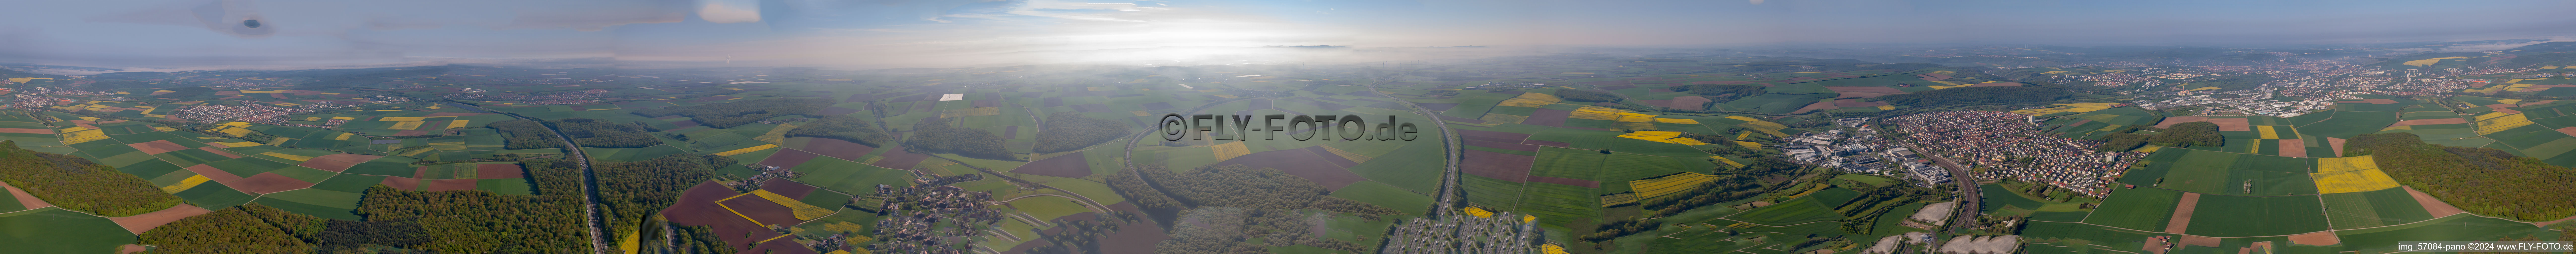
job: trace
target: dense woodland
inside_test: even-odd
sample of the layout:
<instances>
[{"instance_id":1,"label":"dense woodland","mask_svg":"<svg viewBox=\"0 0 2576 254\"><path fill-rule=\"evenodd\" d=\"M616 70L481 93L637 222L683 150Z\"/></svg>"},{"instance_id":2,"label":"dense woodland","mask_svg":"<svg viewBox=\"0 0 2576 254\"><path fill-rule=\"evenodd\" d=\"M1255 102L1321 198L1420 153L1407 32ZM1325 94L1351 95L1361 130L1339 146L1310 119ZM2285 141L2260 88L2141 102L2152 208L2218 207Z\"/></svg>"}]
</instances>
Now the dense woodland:
<instances>
[{"instance_id":1,"label":"dense woodland","mask_svg":"<svg viewBox=\"0 0 2576 254\"><path fill-rule=\"evenodd\" d=\"M156 95L152 97L161 98L185 98L205 95L211 92L212 88L202 87L179 87L177 88L170 88L166 89L174 92Z\"/></svg>"},{"instance_id":2,"label":"dense woodland","mask_svg":"<svg viewBox=\"0 0 2576 254\"><path fill-rule=\"evenodd\" d=\"M2103 143L2096 146L2095 151L2128 151L2140 147L2149 142L2154 136L2152 135L2122 132L2108 135Z\"/></svg>"},{"instance_id":3,"label":"dense woodland","mask_svg":"<svg viewBox=\"0 0 2576 254\"><path fill-rule=\"evenodd\" d=\"M1037 135L1034 153L1048 153L1072 151L1120 138L1130 132L1127 125L1104 119L1087 117L1075 112L1059 112L1048 115Z\"/></svg>"},{"instance_id":4,"label":"dense woodland","mask_svg":"<svg viewBox=\"0 0 2576 254\"><path fill-rule=\"evenodd\" d=\"M874 127L865 120L846 116L826 116L821 118L797 124L794 128L785 133L785 137L811 137L836 139L853 142L871 147L880 147L891 142L891 137L882 130Z\"/></svg>"},{"instance_id":5,"label":"dense woodland","mask_svg":"<svg viewBox=\"0 0 2576 254\"><path fill-rule=\"evenodd\" d=\"M1767 93L1763 86L1749 85L1705 84L1694 84L1696 85L1679 86L1675 86L1670 89L1675 92L1685 92L1693 94L1716 96L1720 98L1742 98ZM1732 100L1730 99L1721 99L1717 101Z\"/></svg>"},{"instance_id":6,"label":"dense woodland","mask_svg":"<svg viewBox=\"0 0 2576 254\"><path fill-rule=\"evenodd\" d=\"M701 124L714 128L730 128L778 116L795 115L803 115L812 116L816 112L832 104L832 100L808 98L784 98L780 99L753 100L680 107L670 107L635 110L633 114L649 117L675 116L686 116Z\"/></svg>"},{"instance_id":7,"label":"dense woodland","mask_svg":"<svg viewBox=\"0 0 2576 254\"><path fill-rule=\"evenodd\" d=\"M597 177L600 205L612 232L635 232L639 225L648 225L645 220L675 203L677 197L686 190L713 177L715 170L719 167L737 166L735 160L726 156L690 154L677 154L642 161L630 162L594 162L593 171ZM556 162L543 166L548 167L578 166L567 162ZM613 235L608 239L623 239Z\"/></svg>"},{"instance_id":8,"label":"dense woodland","mask_svg":"<svg viewBox=\"0 0 2576 254\"><path fill-rule=\"evenodd\" d=\"M215 211L207 214L186 218L157 228L140 235L141 244L159 246L151 253L411 253L403 250L389 250L385 248L411 248L423 245L432 239L422 225L413 220L389 220L355 221L320 218L286 211L254 203Z\"/></svg>"},{"instance_id":9,"label":"dense woodland","mask_svg":"<svg viewBox=\"0 0 2576 254\"><path fill-rule=\"evenodd\" d=\"M569 118L550 122L567 136L574 138L575 143L587 147L618 148L640 148L665 143L664 141L650 134L653 130L635 124L604 121L582 118Z\"/></svg>"},{"instance_id":10,"label":"dense woodland","mask_svg":"<svg viewBox=\"0 0 2576 254\"><path fill-rule=\"evenodd\" d=\"M1877 98L1891 104L1918 107L1962 105L2004 104L2045 102L2077 97L2079 94L2057 89L2010 86L1995 86L1991 87L1965 87L1933 90L1881 96Z\"/></svg>"},{"instance_id":11,"label":"dense woodland","mask_svg":"<svg viewBox=\"0 0 2576 254\"><path fill-rule=\"evenodd\" d=\"M157 211L184 203L178 197L163 192L147 180L116 170L112 167L93 163L86 159L73 156L38 152L21 148L13 141L0 141L0 180L5 182L55 206L110 217L129 216Z\"/></svg>"},{"instance_id":12,"label":"dense woodland","mask_svg":"<svg viewBox=\"0 0 2576 254\"><path fill-rule=\"evenodd\" d=\"M1308 229L1307 215L1297 212L1301 209L1316 209L1360 216L1371 220L1400 212L1380 206L1325 195L1328 191L1309 180L1271 168L1251 168L1240 165L1205 166L1186 172L1173 173L1157 164L1149 164L1143 168L1124 171L1141 173L1123 173L1111 181L1113 189L1150 209L1187 209L1181 216L1198 218L1202 225L1177 228L1173 239L1158 244L1156 253L1265 253L1269 246L1303 245L1355 252L1362 251L1362 247L1346 241L1315 237ZM1256 237L1262 241L1245 241Z\"/></svg>"},{"instance_id":13,"label":"dense woodland","mask_svg":"<svg viewBox=\"0 0 2576 254\"><path fill-rule=\"evenodd\" d=\"M2576 191L2576 170L2548 164L2534 158L2517 156L2505 151L2489 148L2453 147L2425 143L2414 133L2398 132L2392 133L2359 135L2344 145L2348 156L2370 155L2385 173L2402 184L2414 187L2461 209L2476 214L2505 217L2527 221L2546 221L2576 216L2576 195L2567 195Z\"/></svg>"},{"instance_id":14,"label":"dense woodland","mask_svg":"<svg viewBox=\"0 0 2576 254\"><path fill-rule=\"evenodd\" d=\"M950 119L940 118L929 118L916 123L913 131L904 142L904 146L932 153L951 153L973 158L1001 160L1017 160L1015 154L1004 147L1002 138L986 130L954 127L949 124Z\"/></svg>"},{"instance_id":15,"label":"dense woodland","mask_svg":"<svg viewBox=\"0 0 2576 254\"><path fill-rule=\"evenodd\" d=\"M2148 143L2157 145L2177 147L2196 146L2223 146L2226 139L2220 134L2216 124L2208 122L2186 122L2172 125L2171 127L2160 131L2159 133L2148 139Z\"/></svg>"},{"instance_id":16,"label":"dense woodland","mask_svg":"<svg viewBox=\"0 0 2576 254\"><path fill-rule=\"evenodd\" d=\"M570 250L585 251L590 248L581 191L581 174L575 162L555 160L523 161L531 181L535 183L536 195L507 195L478 190L440 191L415 191L395 189L381 185L371 187L361 199L357 212L369 221L415 220L430 236L430 240L412 249L449 253L554 253Z\"/></svg>"},{"instance_id":17,"label":"dense woodland","mask_svg":"<svg viewBox=\"0 0 2576 254\"><path fill-rule=\"evenodd\" d=\"M505 149L561 148L561 144L545 125L535 121L525 120L508 120L487 124L488 128L496 129L505 135Z\"/></svg>"},{"instance_id":18,"label":"dense woodland","mask_svg":"<svg viewBox=\"0 0 2576 254\"><path fill-rule=\"evenodd\" d=\"M1613 102L1622 99L1619 95L1607 92L1588 90L1557 90L1555 95L1565 100L1587 102Z\"/></svg>"},{"instance_id":19,"label":"dense woodland","mask_svg":"<svg viewBox=\"0 0 2576 254\"><path fill-rule=\"evenodd\" d=\"M1032 248L1026 253L1056 254L1100 253L1098 244L1100 239L1118 231L1125 225L1148 227L1141 230L1159 230L1159 228L1151 228L1153 224L1136 224L1143 219L1132 213L1113 211L1105 215L1095 216L1089 219L1064 221L1054 233L1042 233L1040 238L1046 240L1046 245Z\"/></svg>"}]
</instances>

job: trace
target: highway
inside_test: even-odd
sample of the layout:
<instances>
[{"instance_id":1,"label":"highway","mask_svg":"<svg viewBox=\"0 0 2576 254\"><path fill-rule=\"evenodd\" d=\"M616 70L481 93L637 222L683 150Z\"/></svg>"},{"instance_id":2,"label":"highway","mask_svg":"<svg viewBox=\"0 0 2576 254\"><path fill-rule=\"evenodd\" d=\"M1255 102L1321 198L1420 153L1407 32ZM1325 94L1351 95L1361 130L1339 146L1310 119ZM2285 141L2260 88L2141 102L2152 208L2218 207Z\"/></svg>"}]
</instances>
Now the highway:
<instances>
[{"instance_id":1,"label":"highway","mask_svg":"<svg viewBox=\"0 0 2576 254\"><path fill-rule=\"evenodd\" d=\"M1953 234L1961 233L1971 224L1975 223L1976 216L1980 214L1981 190L1975 180L1968 178L1967 169L1944 156L1934 154L1912 143L1908 143L1907 147L1919 154L1931 159L1950 172L1951 181L1959 186L1959 191L1962 195L1961 199L1962 203L1954 208L1955 219L1950 225Z\"/></svg>"}]
</instances>

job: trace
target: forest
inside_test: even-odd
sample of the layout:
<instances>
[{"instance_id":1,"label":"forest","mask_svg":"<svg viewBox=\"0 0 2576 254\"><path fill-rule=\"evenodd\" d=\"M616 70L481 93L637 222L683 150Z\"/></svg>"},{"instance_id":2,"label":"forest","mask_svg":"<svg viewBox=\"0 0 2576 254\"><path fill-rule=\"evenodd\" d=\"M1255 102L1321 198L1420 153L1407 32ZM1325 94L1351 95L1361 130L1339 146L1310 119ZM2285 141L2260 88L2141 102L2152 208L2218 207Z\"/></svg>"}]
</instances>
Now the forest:
<instances>
[{"instance_id":1,"label":"forest","mask_svg":"<svg viewBox=\"0 0 2576 254\"><path fill-rule=\"evenodd\" d=\"M2095 151L2128 151L2140 147L2149 142L2154 136L2145 134L2129 133L2124 132L2122 133L2114 133L2107 136L2104 143L2097 145Z\"/></svg>"},{"instance_id":2,"label":"forest","mask_svg":"<svg viewBox=\"0 0 2576 254\"><path fill-rule=\"evenodd\" d=\"M508 120L487 124L488 128L496 129L505 135L505 149L561 148L561 144L545 126L539 122L527 120Z\"/></svg>"},{"instance_id":3,"label":"forest","mask_svg":"<svg viewBox=\"0 0 2576 254\"><path fill-rule=\"evenodd\" d=\"M2505 151L2491 148L2453 147L2425 143L2412 132L2355 135L2345 146L2347 156L2370 155L2384 172L2401 184L2413 187L2468 212L2484 215L2504 217L2527 221L2546 221L2576 216L2576 194L2576 185L2567 184L2576 181L2576 169L2551 165L2534 158L2517 156Z\"/></svg>"},{"instance_id":4,"label":"forest","mask_svg":"<svg viewBox=\"0 0 2576 254\"><path fill-rule=\"evenodd\" d=\"M638 148L651 146L664 143L664 141L650 134L652 131L643 126L629 123L621 123L582 118L568 118L550 122L567 136L573 138L576 144L588 147L617 148Z\"/></svg>"},{"instance_id":5,"label":"forest","mask_svg":"<svg viewBox=\"0 0 2576 254\"><path fill-rule=\"evenodd\" d=\"M1685 92L1693 94L1717 96L1728 98L1740 98L1767 93L1763 86L1749 85L1705 84L1694 84L1696 85L1678 86L1671 87L1671 90L1675 92Z\"/></svg>"},{"instance_id":6,"label":"forest","mask_svg":"<svg viewBox=\"0 0 2576 254\"><path fill-rule=\"evenodd\" d=\"M1048 115L1036 137L1035 153L1048 153L1072 151L1120 138L1130 132L1127 125L1104 119L1087 117L1075 112L1059 112Z\"/></svg>"},{"instance_id":7,"label":"forest","mask_svg":"<svg viewBox=\"0 0 2576 254\"><path fill-rule=\"evenodd\" d=\"M880 129L874 127L865 120L846 116L825 116L818 119L798 124L783 135L787 137L809 137L839 139L872 147L880 147L890 141L890 136Z\"/></svg>"},{"instance_id":8,"label":"forest","mask_svg":"<svg viewBox=\"0 0 2576 254\"><path fill-rule=\"evenodd\" d=\"M2206 122L2186 122L2173 125L2148 139L2148 143L2158 145L2176 147L2199 146L2223 146L2226 139L2219 133L2217 124Z\"/></svg>"},{"instance_id":9,"label":"forest","mask_svg":"<svg viewBox=\"0 0 2576 254\"><path fill-rule=\"evenodd\" d=\"M87 159L73 156L38 152L21 148L13 141L0 141L0 180L37 198L66 209L91 213L106 217L121 217L147 213L175 206L185 202L177 197L162 191L147 180L116 170L112 167L93 163Z\"/></svg>"},{"instance_id":10,"label":"forest","mask_svg":"<svg viewBox=\"0 0 2576 254\"><path fill-rule=\"evenodd\" d=\"M950 119L940 118L928 118L915 124L913 133L904 141L904 146L932 153L950 153L973 158L1001 160L1018 160L1013 152L1006 149L1000 137L986 130L954 127L949 124Z\"/></svg>"},{"instance_id":11,"label":"forest","mask_svg":"<svg viewBox=\"0 0 2576 254\"><path fill-rule=\"evenodd\" d=\"M418 222L407 220L352 221L312 217L254 203L214 211L207 214L189 217L158 227L139 236L142 244L159 246L150 253L408 253L384 248L408 248L422 245L431 239Z\"/></svg>"},{"instance_id":12,"label":"forest","mask_svg":"<svg viewBox=\"0 0 2576 254\"><path fill-rule=\"evenodd\" d=\"M2056 89L2010 86L1995 86L1993 87L1965 87L1886 95L1878 98L1891 104L1918 107L1961 105L2005 104L2045 102L2080 96L2074 93Z\"/></svg>"},{"instance_id":13,"label":"forest","mask_svg":"<svg viewBox=\"0 0 2576 254\"><path fill-rule=\"evenodd\" d=\"M656 213L674 204L681 193L697 184L712 178L717 167L735 166L736 161L730 157L711 155L689 154L676 154L647 160L632 162L594 162L593 171L598 179L598 191L603 214L612 232L635 232L638 225L651 225L646 223L647 218L657 217ZM567 163L549 163L544 167L575 166ZM621 239L616 236L612 235L610 239Z\"/></svg>"},{"instance_id":14,"label":"forest","mask_svg":"<svg viewBox=\"0 0 2576 254\"><path fill-rule=\"evenodd\" d=\"M183 98L201 96L210 93L213 89L205 87L179 87L175 88L167 88L174 92L170 93L154 95L155 98Z\"/></svg>"},{"instance_id":15,"label":"forest","mask_svg":"<svg viewBox=\"0 0 2576 254\"><path fill-rule=\"evenodd\" d=\"M722 103L716 103L694 106L681 106L635 110L632 114L649 117L678 116L690 117L696 122L714 128L730 128L778 116L795 115L804 115L811 116L819 110L832 104L831 99L798 98L783 98L781 99L753 100Z\"/></svg>"},{"instance_id":16,"label":"forest","mask_svg":"<svg viewBox=\"0 0 2576 254\"><path fill-rule=\"evenodd\" d=\"M1556 91L1555 95L1565 100L1587 102L1613 102L1622 99L1619 95L1607 92L1588 90L1581 90L1562 90Z\"/></svg>"},{"instance_id":17,"label":"forest","mask_svg":"<svg viewBox=\"0 0 2576 254\"><path fill-rule=\"evenodd\" d=\"M508 195L479 190L439 191L416 191L395 189L382 185L375 185L363 193L357 212L368 221L415 221L430 237L426 242L409 248L442 253L553 253L569 250L587 250L590 236L586 228L581 189L581 175L577 162L557 160L534 160L522 162L537 191L536 195Z\"/></svg>"}]
</instances>

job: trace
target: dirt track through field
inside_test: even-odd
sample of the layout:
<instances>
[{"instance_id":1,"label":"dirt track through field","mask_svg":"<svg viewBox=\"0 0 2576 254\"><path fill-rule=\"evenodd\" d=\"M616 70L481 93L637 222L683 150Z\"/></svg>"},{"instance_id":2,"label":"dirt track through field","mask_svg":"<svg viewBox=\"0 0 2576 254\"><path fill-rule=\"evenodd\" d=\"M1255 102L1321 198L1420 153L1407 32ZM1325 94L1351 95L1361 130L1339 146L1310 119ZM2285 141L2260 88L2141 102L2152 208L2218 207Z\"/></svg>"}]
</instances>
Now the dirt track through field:
<instances>
[{"instance_id":1,"label":"dirt track through field","mask_svg":"<svg viewBox=\"0 0 2576 254\"><path fill-rule=\"evenodd\" d=\"M2175 211L2173 212L2166 228L2163 232L2178 234L2183 234L2187 228L2192 215L2201 193L2185 192L2183 196L2176 206Z\"/></svg>"}]
</instances>

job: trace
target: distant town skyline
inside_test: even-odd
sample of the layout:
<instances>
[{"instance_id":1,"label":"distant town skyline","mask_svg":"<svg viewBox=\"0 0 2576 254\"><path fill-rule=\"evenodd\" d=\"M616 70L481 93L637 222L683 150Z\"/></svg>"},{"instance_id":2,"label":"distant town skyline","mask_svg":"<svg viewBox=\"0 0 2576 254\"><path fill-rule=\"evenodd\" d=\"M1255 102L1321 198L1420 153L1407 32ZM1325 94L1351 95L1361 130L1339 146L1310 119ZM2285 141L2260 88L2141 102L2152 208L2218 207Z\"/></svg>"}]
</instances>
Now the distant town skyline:
<instances>
[{"instance_id":1,"label":"distant town skyline","mask_svg":"<svg viewBox=\"0 0 2576 254\"><path fill-rule=\"evenodd\" d=\"M1536 54L1591 47L1669 48L1889 43L1976 43L2212 46L2568 38L2558 26L2576 19L2551 12L2576 5L2561 1L2418 2L2414 1L1352 1L779 1L733 0L612 1L602 0L522 1L111 0L107 1L7 1L0 8L27 10L0 18L0 62L129 68L206 69L278 69L423 65L444 63L579 66L582 61L658 67L811 66L851 69L1061 63L1164 63L1288 61L1318 59L1367 60ZM1348 45L1355 49L1326 51L1268 47L1287 45ZM2452 50L2501 49L2520 44L2461 45ZM1462 45L1491 46L1483 48L1424 48Z\"/></svg>"}]
</instances>

